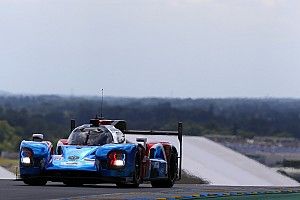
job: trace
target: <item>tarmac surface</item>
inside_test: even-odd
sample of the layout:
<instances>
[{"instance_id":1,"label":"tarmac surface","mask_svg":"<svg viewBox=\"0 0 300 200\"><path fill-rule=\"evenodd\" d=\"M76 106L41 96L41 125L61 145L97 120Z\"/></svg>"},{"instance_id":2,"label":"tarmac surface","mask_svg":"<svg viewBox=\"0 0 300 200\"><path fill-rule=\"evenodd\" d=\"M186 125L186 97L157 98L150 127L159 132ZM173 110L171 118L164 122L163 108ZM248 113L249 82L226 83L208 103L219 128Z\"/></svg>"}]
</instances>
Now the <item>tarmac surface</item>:
<instances>
[{"instance_id":1,"label":"tarmac surface","mask_svg":"<svg viewBox=\"0 0 300 200\"><path fill-rule=\"evenodd\" d=\"M195 196L212 197L213 195L218 196L222 194L231 194L237 197L231 199L237 198L246 193L251 194L276 193L285 192L298 195L297 198L299 198L300 187L260 187L220 186L189 184L175 184L173 188L153 188L148 184L143 184L138 188L118 188L114 185L110 184L86 185L79 187L68 187L61 183L56 183L48 182L46 186L27 186L22 181L6 180L0 180L0 200L14 200L29 199L33 200L38 199L44 199L48 200L52 199L75 200L81 200L85 199L89 200L112 199L126 199L130 200L155 199L173 199L188 196L190 197Z\"/></svg>"}]
</instances>

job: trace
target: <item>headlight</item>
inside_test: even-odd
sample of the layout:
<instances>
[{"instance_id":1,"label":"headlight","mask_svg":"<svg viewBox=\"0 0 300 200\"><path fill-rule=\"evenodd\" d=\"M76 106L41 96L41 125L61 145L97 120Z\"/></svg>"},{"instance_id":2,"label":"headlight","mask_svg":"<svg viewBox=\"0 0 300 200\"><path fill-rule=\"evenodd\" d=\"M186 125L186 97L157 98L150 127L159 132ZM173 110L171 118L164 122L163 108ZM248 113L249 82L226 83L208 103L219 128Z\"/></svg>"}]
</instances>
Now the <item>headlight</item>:
<instances>
[{"instance_id":1,"label":"headlight","mask_svg":"<svg viewBox=\"0 0 300 200\"><path fill-rule=\"evenodd\" d=\"M22 148L21 150L20 157L20 161L22 165L26 166L30 166L33 164L32 160L33 162L32 158L33 160L33 153L31 149L27 148Z\"/></svg>"},{"instance_id":2,"label":"headlight","mask_svg":"<svg viewBox=\"0 0 300 200\"><path fill-rule=\"evenodd\" d=\"M22 157L21 159L21 163L25 165L30 165L31 163L31 159L28 157Z\"/></svg>"},{"instance_id":3,"label":"headlight","mask_svg":"<svg viewBox=\"0 0 300 200\"><path fill-rule=\"evenodd\" d=\"M108 161L109 167L114 169L114 168L116 169L121 168L125 166L125 162L126 156L124 152L120 151L114 151L110 153L109 153L108 157Z\"/></svg>"},{"instance_id":4,"label":"headlight","mask_svg":"<svg viewBox=\"0 0 300 200\"><path fill-rule=\"evenodd\" d=\"M125 165L125 161L123 160L115 160L113 163L114 166L119 167L123 167Z\"/></svg>"}]
</instances>

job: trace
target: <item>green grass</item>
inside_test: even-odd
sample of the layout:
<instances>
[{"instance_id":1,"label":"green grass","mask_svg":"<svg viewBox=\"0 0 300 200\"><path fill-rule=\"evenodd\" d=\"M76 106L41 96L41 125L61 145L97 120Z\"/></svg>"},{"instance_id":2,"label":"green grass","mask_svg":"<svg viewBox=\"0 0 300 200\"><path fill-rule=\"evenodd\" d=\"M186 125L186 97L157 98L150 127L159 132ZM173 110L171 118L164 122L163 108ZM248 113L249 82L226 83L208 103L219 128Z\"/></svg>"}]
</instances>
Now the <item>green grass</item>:
<instances>
[{"instance_id":1,"label":"green grass","mask_svg":"<svg viewBox=\"0 0 300 200\"><path fill-rule=\"evenodd\" d=\"M208 180L207 182L206 180L190 174L184 170L182 170L182 179L176 182L176 184L208 184Z\"/></svg>"},{"instance_id":2,"label":"green grass","mask_svg":"<svg viewBox=\"0 0 300 200\"><path fill-rule=\"evenodd\" d=\"M11 159L1 158L0 156L0 166L4 167L5 168L11 172L14 173L16 173L16 168L18 168L19 164L19 163L18 159Z\"/></svg>"},{"instance_id":3,"label":"green grass","mask_svg":"<svg viewBox=\"0 0 300 200\"><path fill-rule=\"evenodd\" d=\"M268 194L250 195L237 196L221 197L212 198L210 199L221 200L299 200L300 198L300 193L296 193L282 194L278 193L280 194Z\"/></svg>"}]
</instances>

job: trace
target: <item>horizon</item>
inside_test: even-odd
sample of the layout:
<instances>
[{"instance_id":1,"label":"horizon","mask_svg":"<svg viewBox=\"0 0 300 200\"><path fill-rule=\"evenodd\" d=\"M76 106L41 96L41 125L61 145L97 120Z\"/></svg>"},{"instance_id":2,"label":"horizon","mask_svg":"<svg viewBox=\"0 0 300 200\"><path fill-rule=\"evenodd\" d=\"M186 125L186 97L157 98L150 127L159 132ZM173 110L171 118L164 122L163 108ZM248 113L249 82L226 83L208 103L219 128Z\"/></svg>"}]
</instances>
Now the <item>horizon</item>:
<instances>
[{"instance_id":1,"label":"horizon","mask_svg":"<svg viewBox=\"0 0 300 200\"><path fill-rule=\"evenodd\" d=\"M244 99L251 100L300 100L300 97L274 97L270 96L266 97L229 97L231 96L225 97L199 97L195 98L191 97L171 97L151 96L123 96L105 95L104 93L104 100L105 102L105 98L112 98L139 99L169 99L173 100L174 99L185 100L192 99L190 100L209 99L222 99L226 100L231 99L236 99L240 100ZM90 95L62 94L57 94L43 93L39 94L21 93L14 93L7 91L0 90L0 97L6 96L9 97L15 96L16 97L30 97L51 96L55 96L65 98L73 98L71 97L80 98L101 98L101 96L99 95Z\"/></svg>"}]
</instances>

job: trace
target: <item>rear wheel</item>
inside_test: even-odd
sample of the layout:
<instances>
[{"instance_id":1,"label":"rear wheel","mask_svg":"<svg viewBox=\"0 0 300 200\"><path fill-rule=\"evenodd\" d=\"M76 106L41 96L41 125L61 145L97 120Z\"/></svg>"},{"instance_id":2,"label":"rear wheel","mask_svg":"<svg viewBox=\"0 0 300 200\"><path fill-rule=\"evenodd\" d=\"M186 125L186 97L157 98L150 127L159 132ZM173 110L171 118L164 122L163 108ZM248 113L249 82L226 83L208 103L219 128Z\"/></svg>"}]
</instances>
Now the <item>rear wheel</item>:
<instances>
[{"instance_id":1,"label":"rear wheel","mask_svg":"<svg viewBox=\"0 0 300 200\"><path fill-rule=\"evenodd\" d=\"M169 188L173 187L174 184L176 180L178 171L178 156L177 151L173 149L171 155L168 167L168 178L163 180L159 180L151 181L152 188L153 187L160 188Z\"/></svg>"},{"instance_id":2,"label":"rear wheel","mask_svg":"<svg viewBox=\"0 0 300 200\"><path fill-rule=\"evenodd\" d=\"M28 185L35 186L42 186L46 185L47 182L48 181L42 178L33 178L35 179L25 178L27 179L23 179L23 182Z\"/></svg>"}]
</instances>

